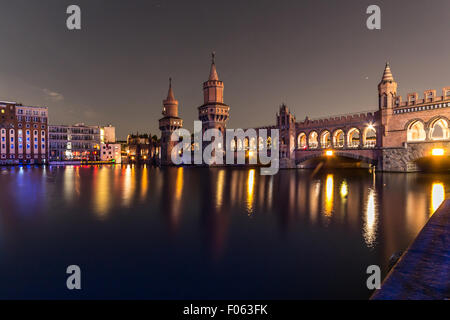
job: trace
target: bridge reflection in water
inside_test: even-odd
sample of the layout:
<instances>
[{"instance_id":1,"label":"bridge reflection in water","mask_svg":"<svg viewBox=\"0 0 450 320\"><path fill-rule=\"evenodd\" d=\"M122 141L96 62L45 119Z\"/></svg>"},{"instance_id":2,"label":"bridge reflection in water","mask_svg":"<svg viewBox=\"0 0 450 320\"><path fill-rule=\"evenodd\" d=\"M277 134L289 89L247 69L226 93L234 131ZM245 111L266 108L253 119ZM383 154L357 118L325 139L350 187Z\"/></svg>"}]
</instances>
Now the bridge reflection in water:
<instances>
[{"instance_id":1,"label":"bridge reflection in water","mask_svg":"<svg viewBox=\"0 0 450 320\"><path fill-rule=\"evenodd\" d=\"M333 268L339 268L351 288L360 281L352 278L369 263L382 265L385 271L390 255L408 246L443 200L450 185L450 175L412 173L408 174L376 173L368 169L350 170L333 170L323 169L313 176L311 170L281 170L276 176L259 176L259 169L239 168L160 168L125 166L100 166L96 167L70 167L30 168L6 168L1 170L0 183L3 187L0 196L0 244L16 243L15 250L39 252L33 243L40 243L44 233L48 246L73 245L76 249L74 255L81 254L80 246L90 252L107 252L113 248L118 256L126 256L128 261L142 258L141 253L147 254L148 264L142 270L155 270L161 278L166 269L154 269L165 260L180 264L178 279L195 279L197 284L205 274L212 274L223 267L229 276L240 277L250 291L258 286L250 281L260 281L252 272L261 272L261 277L271 278L267 283L279 283L280 274L290 275L290 279L282 287L285 293L289 291L287 283L297 278L305 287L311 280L317 286L342 287L339 279L329 280L326 285L313 270L320 269L322 273L332 274ZM230 283L214 278L214 284L225 290ZM80 238L80 230L90 230L88 238ZM270 267L275 273L259 270L259 266ZM297 297L298 290L282 297ZM8 273L4 264L0 271ZM19 240L27 233L27 240ZM204 261L215 262L214 267ZM229 265L240 265L236 270Z\"/></svg>"},{"instance_id":2,"label":"bridge reflection in water","mask_svg":"<svg viewBox=\"0 0 450 320\"><path fill-rule=\"evenodd\" d=\"M197 201L202 204L205 215L225 214L231 216L244 210L247 215L265 215L270 213L278 217L279 223L285 228L297 221L301 221L325 226L331 222L359 228L368 247L374 247L379 241L380 233L390 230L391 225L380 226L379 216L389 219L398 219L395 224L400 223L405 218L407 232L417 233L430 215L438 208L445 196L445 184L435 179L433 175L409 174L410 175L379 173L375 174L372 170L338 170L322 173L312 178L310 170L282 171L276 176L259 176L258 169L228 169L224 168L202 169L170 168L158 169L127 166L119 167L109 167L91 168L67 167L64 171L64 193L69 200L76 196L87 197L80 194L80 184L85 184L80 171L91 171L93 193L89 196L92 210L101 220L114 208L124 208L133 207L140 202L147 202L149 195L152 200L160 195L162 214L167 216L171 229L176 228L187 208L187 201ZM195 172L199 172L206 177L200 181ZM193 185L190 178L193 174L197 184ZM161 180L158 187L153 184L155 180ZM422 192L428 190L428 197ZM190 195L183 198L185 192ZM392 214L397 211L401 214Z\"/></svg>"}]
</instances>

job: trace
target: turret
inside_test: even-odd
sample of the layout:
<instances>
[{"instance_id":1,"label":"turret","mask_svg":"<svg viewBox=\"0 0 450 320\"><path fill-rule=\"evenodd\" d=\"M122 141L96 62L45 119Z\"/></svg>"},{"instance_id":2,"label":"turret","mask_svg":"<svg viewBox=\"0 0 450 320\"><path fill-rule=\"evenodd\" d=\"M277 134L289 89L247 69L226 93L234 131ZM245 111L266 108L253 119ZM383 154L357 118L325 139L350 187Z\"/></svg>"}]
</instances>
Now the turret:
<instances>
[{"instance_id":1,"label":"turret","mask_svg":"<svg viewBox=\"0 0 450 320\"><path fill-rule=\"evenodd\" d=\"M169 88L167 98L163 102L163 108L162 113L164 117L159 120L159 127L161 131L161 165L172 165L171 153L174 146L176 142L171 141L171 136L173 132L183 126L183 120L178 117L178 101L175 99L172 87L172 81L170 77L169 82Z\"/></svg>"},{"instance_id":2,"label":"turret","mask_svg":"<svg viewBox=\"0 0 450 320\"><path fill-rule=\"evenodd\" d=\"M204 100L204 104L198 108L199 112L199 120L202 121L203 132L208 129L212 129L212 128L220 130L223 134L225 133L226 123L229 117L229 113L230 107L224 103L223 92L224 87L223 82L219 80L215 62L215 53L212 53L212 59L209 77L207 81L203 83Z\"/></svg>"},{"instance_id":3,"label":"turret","mask_svg":"<svg viewBox=\"0 0 450 320\"><path fill-rule=\"evenodd\" d=\"M397 95L397 85L392 74L389 63L387 61L383 74L382 79L378 86L379 98L379 109L393 109L395 102L395 98Z\"/></svg>"}]
</instances>

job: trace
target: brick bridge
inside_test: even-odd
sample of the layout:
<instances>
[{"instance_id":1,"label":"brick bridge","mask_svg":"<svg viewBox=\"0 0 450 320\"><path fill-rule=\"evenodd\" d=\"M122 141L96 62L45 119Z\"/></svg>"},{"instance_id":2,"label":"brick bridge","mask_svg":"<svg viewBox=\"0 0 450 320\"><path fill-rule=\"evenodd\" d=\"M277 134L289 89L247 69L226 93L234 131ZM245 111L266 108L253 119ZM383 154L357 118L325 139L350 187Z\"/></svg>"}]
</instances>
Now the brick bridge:
<instances>
[{"instance_id":1,"label":"brick bridge","mask_svg":"<svg viewBox=\"0 0 450 320\"><path fill-rule=\"evenodd\" d=\"M386 64L382 79L378 86L379 102L378 110L311 120L307 117L304 121L297 122L294 115L290 112L287 106L282 105L278 114L276 128L280 129L280 164L284 167L300 167L308 160L331 156L338 156L351 159L355 159L376 166L377 170L406 172L418 170L418 162L425 158L430 158L433 152L443 159L447 159L447 154L450 150L449 120L450 116L450 87L443 88L442 95L436 95L436 90L426 90L421 100L416 92L408 94L405 102L397 93L397 85L392 75L389 64Z\"/></svg>"}]
</instances>

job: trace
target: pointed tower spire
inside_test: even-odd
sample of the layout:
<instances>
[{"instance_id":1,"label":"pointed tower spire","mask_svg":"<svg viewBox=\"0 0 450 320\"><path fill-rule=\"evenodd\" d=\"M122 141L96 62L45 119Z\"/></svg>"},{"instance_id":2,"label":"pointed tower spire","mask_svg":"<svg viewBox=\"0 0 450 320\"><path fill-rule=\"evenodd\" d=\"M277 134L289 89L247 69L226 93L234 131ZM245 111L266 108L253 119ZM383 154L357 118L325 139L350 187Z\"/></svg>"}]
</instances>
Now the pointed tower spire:
<instances>
[{"instance_id":1,"label":"pointed tower spire","mask_svg":"<svg viewBox=\"0 0 450 320\"><path fill-rule=\"evenodd\" d=\"M386 63L382 79L382 81L394 81L394 80L390 67L389 62L386 62Z\"/></svg>"},{"instance_id":2,"label":"pointed tower spire","mask_svg":"<svg viewBox=\"0 0 450 320\"><path fill-rule=\"evenodd\" d=\"M212 52L212 62L210 72L209 81L217 81L219 80L215 64L215 52Z\"/></svg>"},{"instance_id":3,"label":"pointed tower spire","mask_svg":"<svg viewBox=\"0 0 450 320\"><path fill-rule=\"evenodd\" d=\"M178 101L175 99L172 87L172 78L169 78L169 88L168 92L167 97L163 102L163 110L162 114L165 116L176 117L178 117Z\"/></svg>"},{"instance_id":4,"label":"pointed tower spire","mask_svg":"<svg viewBox=\"0 0 450 320\"><path fill-rule=\"evenodd\" d=\"M172 87L172 78L169 78L169 88L167 97L166 101L175 101L175 99Z\"/></svg>"}]
</instances>

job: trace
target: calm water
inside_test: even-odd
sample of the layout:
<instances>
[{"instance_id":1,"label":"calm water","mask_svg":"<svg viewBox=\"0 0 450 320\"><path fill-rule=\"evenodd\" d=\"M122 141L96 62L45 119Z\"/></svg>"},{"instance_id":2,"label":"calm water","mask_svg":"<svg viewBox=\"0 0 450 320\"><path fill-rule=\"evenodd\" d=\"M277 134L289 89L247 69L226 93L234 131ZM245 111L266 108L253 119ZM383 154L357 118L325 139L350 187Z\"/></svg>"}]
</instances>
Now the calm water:
<instances>
[{"instance_id":1,"label":"calm water","mask_svg":"<svg viewBox=\"0 0 450 320\"><path fill-rule=\"evenodd\" d=\"M102 166L98 167L0 168L0 298L176 298L237 299L368 298L370 293L365 286L367 265L380 264L385 276L389 257L395 252L408 246L443 199L450 186L450 176L425 174L375 174L366 170L347 170L324 171L314 176L308 170L284 170L274 177L260 176L258 169L154 168L123 166ZM82 291L73 292L66 289L66 267L73 263L82 268Z\"/></svg>"}]
</instances>

